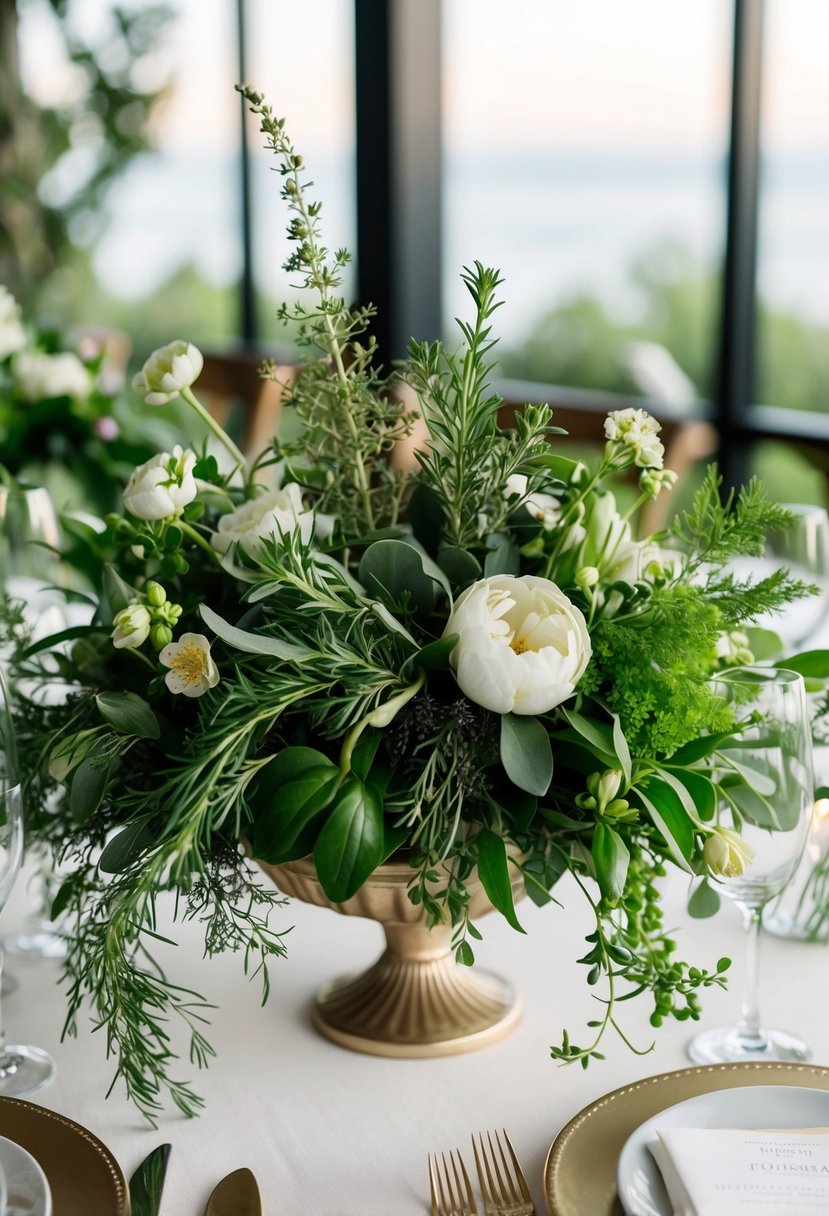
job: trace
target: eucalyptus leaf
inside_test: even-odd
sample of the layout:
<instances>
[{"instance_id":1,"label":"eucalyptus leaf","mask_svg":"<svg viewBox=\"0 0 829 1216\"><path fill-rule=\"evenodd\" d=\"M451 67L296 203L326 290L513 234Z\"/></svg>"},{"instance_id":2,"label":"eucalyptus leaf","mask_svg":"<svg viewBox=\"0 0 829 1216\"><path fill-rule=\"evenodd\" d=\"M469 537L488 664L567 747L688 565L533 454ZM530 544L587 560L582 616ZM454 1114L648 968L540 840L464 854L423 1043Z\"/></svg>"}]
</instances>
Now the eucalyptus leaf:
<instances>
[{"instance_id":1,"label":"eucalyptus leaf","mask_svg":"<svg viewBox=\"0 0 829 1216\"><path fill-rule=\"evenodd\" d=\"M418 615L429 615L435 608L435 580L424 571L423 557L416 547L401 540L384 540L375 542L365 550L360 560L358 571L359 579L371 596L378 596L392 611L399 611L404 608Z\"/></svg>"},{"instance_id":2,"label":"eucalyptus leaf","mask_svg":"<svg viewBox=\"0 0 829 1216\"><path fill-rule=\"evenodd\" d=\"M515 545L510 540L504 539L497 546L486 554L484 568L485 577L490 577L498 575L510 575L517 576L520 572L520 554Z\"/></svg>"},{"instance_id":3,"label":"eucalyptus leaf","mask_svg":"<svg viewBox=\"0 0 829 1216\"><path fill-rule=\"evenodd\" d=\"M509 779L520 789L534 795L543 796L549 788L553 773L553 754L548 733L540 721L532 716L505 714L501 716L500 739L500 753L501 761Z\"/></svg>"},{"instance_id":4,"label":"eucalyptus leaf","mask_svg":"<svg viewBox=\"0 0 829 1216\"><path fill-rule=\"evenodd\" d=\"M98 809L102 801L108 783L110 771L109 765L88 754L75 769L71 779L70 792L70 814L75 823L85 823Z\"/></svg>"},{"instance_id":5,"label":"eucalyptus leaf","mask_svg":"<svg viewBox=\"0 0 829 1216\"><path fill-rule=\"evenodd\" d=\"M457 590L462 590L480 578L483 573L482 567L475 557L468 551L453 547L447 547L440 550L437 559L437 563L447 576L453 588Z\"/></svg>"},{"instance_id":6,"label":"eucalyptus leaf","mask_svg":"<svg viewBox=\"0 0 829 1216\"><path fill-rule=\"evenodd\" d=\"M294 643L288 643L272 637L248 632L231 625L203 602L198 608L206 625L220 638L229 645L241 651L280 659L285 661L302 663L315 654L307 647Z\"/></svg>"},{"instance_id":7,"label":"eucalyptus leaf","mask_svg":"<svg viewBox=\"0 0 829 1216\"><path fill-rule=\"evenodd\" d=\"M459 634L450 634L435 640L422 648L408 660L406 666L413 666L420 667L428 671L441 670L450 670L450 664L449 659L459 640Z\"/></svg>"},{"instance_id":8,"label":"eucalyptus leaf","mask_svg":"<svg viewBox=\"0 0 829 1216\"><path fill-rule=\"evenodd\" d=\"M483 827L477 839L478 857L478 874L485 891L494 908L500 912L511 926L521 933L525 933L516 916L509 867L509 862L503 837Z\"/></svg>"},{"instance_id":9,"label":"eucalyptus leaf","mask_svg":"<svg viewBox=\"0 0 829 1216\"><path fill-rule=\"evenodd\" d=\"M588 718L572 710L563 709L564 716L575 732L583 738L595 755L610 767L622 767L621 760L616 753L614 743L614 731L611 725L597 720Z\"/></svg>"},{"instance_id":10,"label":"eucalyptus leaf","mask_svg":"<svg viewBox=\"0 0 829 1216\"><path fill-rule=\"evenodd\" d=\"M107 691L97 695L95 699L99 712L106 722L121 734L154 740L160 738L160 727L157 717L147 702L136 694L129 692L117 692Z\"/></svg>"},{"instance_id":11,"label":"eucalyptus leaf","mask_svg":"<svg viewBox=\"0 0 829 1216\"><path fill-rule=\"evenodd\" d=\"M111 838L103 849L98 865L100 870L105 873L114 874L123 872L149 848L158 838L158 833L151 825L151 817L145 816L128 824L116 835Z\"/></svg>"},{"instance_id":12,"label":"eucalyptus leaf","mask_svg":"<svg viewBox=\"0 0 829 1216\"><path fill-rule=\"evenodd\" d=\"M707 878L703 878L689 898L687 906L688 912L691 917L699 919L707 918L716 914L720 908L721 902L719 894L710 883Z\"/></svg>"}]
</instances>

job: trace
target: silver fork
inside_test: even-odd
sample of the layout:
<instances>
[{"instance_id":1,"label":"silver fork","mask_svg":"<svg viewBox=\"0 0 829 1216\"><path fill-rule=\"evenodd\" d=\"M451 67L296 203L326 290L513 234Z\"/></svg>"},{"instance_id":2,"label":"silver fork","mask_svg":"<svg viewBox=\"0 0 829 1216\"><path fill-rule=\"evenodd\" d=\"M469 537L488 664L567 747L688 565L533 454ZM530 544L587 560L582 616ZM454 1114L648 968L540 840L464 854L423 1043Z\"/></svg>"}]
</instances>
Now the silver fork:
<instances>
[{"instance_id":1,"label":"silver fork","mask_svg":"<svg viewBox=\"0 0 829 1216\"><path fill-rule=\"evenodd\" d=\"M448 1161L445 1153L440 1154L440 1163L437 1154L429 1156L429 1173L432 1209L432 1216L478 1216L478 1210L466 1168L459 1152L450 1152Z\"/></svg>"},{"instance_id":2,"label":"silver fork","mask_svg":"<svg viewBox=\"0 0 829 1216\"><path fill-rule=\"evenodd\" d=\"M472 1137L473 1150L486 1216L535 1216L535 1208L522 1170L512 1143L504 1129L502 1141L500 1133L486 1133L486 1141L482 1133Z\"/></svg>"}]
</instances>

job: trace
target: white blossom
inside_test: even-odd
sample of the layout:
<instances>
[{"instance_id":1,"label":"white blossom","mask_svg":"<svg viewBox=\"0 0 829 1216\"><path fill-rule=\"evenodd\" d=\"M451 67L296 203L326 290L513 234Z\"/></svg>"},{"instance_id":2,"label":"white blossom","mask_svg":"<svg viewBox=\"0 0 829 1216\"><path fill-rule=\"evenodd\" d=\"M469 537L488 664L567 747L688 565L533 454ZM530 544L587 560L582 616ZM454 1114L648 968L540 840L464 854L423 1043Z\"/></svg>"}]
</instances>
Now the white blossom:
<instances>
[{"instance_id":1,"label":"white blossom","mask_svg":"<svg viewBox=\"0 0 829 1216\"><path fill-rule=\"evenodd\" d=\"M147 607L139 603L134 603L121 610L114 618L112 640L114 647L133 649L141 646L150 634L151 618Z\"/></svg>"},{"instance_id":2,"label":"white blossom","mask_svg":"<svg viewBox=\"0 0 829 1216\"><path fill-rule=\"evenodd\" d=\"M659 423L643 409L628 408L624 410L610 412L605 422L605 434L610 446L615 448L626 464L631 462L640 468L662 468L665 450L657 435L661 429Z\"/></svg>"},{"instance_id":3,"label":"white blossom","mask_svg":"<svg viewBox=\"0 0 829 1216\"><path fill-rule=\"evenodd\" d=\"M26 335L20 319L20 309L14 298L5 286L0 285L0 361L24 348L26 344Z\"/></svg>"},{"instance_id":4,"label":"white blossom","mask_svg":"<svg viewBox=\"0 0 829 1216\"><path fill-rule=\"evenodd\" d=\"M65 396L77 399L88 396L92 386L90 373L78 357L71 352L49 354L39 351L23 351L15 356L12 366L13 377L17 391L22 398L31 403Z\"/></svg>"},{"instance_id":5,"label":"white blossom","mask_svg":"<svg viewBox=\"0 0 829 1216\"><path fill-rule=\"evenodd\" d=\"M183 340L176 340L153 352L146 361L141 371L134 376L132 383L133 389L151 405L163 405L178 396L182 390L191 386L201 373L203 366L203 356L196 346Z\"/></svg>"},{"instance_id":6,"label":"white blossom","mask_svg":"<svg viewBox=\"0 0 829 1216\"><path fill-rule=\"evenodd\" d=\"M174 694L182 694L187 697L199 697L218 684L220 676L210 652L210 643L205 635L192 633L183 633L178 642L170 643L163 648L159 655L160 662L170 669L165 676L165 685Z\"/></svg>"},{"instance_id":7,"label":"white blossom","mask_svg":"<svg viewBox=\"0 0 829 1216\"><path fill-rule=\"evenodd\" d=\"M303 508L301 489L296 483L290 483L282 489L271 490L260 495L220 518L217 531L212 535L212 543L217 552L224 553L237 541L248 556L255 558L262 549L263 540L269 537L278 538L293 533L299 525L301 539L306 543L310 540L314 527L314 513Z\"/></svg>"},{"instance_id":8,"label":"white blossom","mask_svg":"<svg viewBox=\"0 0 829 1216\"><path fill-rule=\"evenodd\" d=\"M703 859L711 872L716 875L728 878L741 876L754 859L756 851L735 832L718 826L706 840L703 849Z\"/></svg>"},{"instance_id":9,"label":"white blossom","mask_svg":"<svg viewBox=\"0 0 829 1216\"><path fill-rule=\"evenodd\" d=\"M180 512L182 508L194 500L197 494L197 486L192 472L197 460L195 453L175 445L172 454L163 451L136 469L131 476L123 495L124 506L130 513L138 518L150 521L163 519Z\"/></svg>"},{"instance_id":10,"label":"white blossom","mask_svg":"<svg viewBox=\"0 0 829 1216\"><path fill-rule=\"evenodd\" d=\"M650 540L636 541L626 539L619 543L605 570L605 581L610 582L619 581L631 584L643 581L652 581L656 578L665 576L672 577L681 572L683 561L682 556L678 551L664 548Z\"/></svg>"},{"instance_id":11,"label":"white blossom","mask_svg":"<svg viewBox=\"0 0 829 1216\"><path fill-rule=\"evenodd\" d=\"M545 713L571 696L591 657L591 643L583 615L554 582L540 577L499 575L477 581L458 598L444 633L460 635L450 658L460 688L473 701L494 712L530 715Z\"/></svg>"},{"instance_id":12,"label":"white blossom","mask_svg":"<svg viewBox=\"0 0 829 1216\"><path fill-rule=\"evenodd\" d=\"M560 521L562 512L562 505L554 496L537 491L527 494L528 479L526 475L520 474L512 474L507 479L503 496L508 499L516 497L523 500L523 506L531 516L541 523L544 529L548 531L556 527Z\"/></svg>"}]
</instances>

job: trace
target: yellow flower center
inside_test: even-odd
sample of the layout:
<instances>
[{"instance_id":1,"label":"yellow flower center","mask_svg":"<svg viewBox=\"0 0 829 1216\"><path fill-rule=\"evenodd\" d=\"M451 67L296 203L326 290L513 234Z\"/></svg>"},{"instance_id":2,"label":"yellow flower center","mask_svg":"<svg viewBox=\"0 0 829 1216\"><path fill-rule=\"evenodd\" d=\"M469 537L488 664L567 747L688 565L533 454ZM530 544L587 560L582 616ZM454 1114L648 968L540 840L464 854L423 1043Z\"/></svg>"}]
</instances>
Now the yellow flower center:
<instances>
[{"instance_id":1,"label":"yellow flower center","mask_svg":"<svg viewBox=\"0 0 829 1216\"><path fill-rule=\"evenodd\" d=\"M531 649L525 639L518 637L514 637L510 643L510 647L515 653L519 655L530 649Z\"/></svg>"},{"instance_id":2,"label":"yellow flower center","mask_svg":"<svg viewBox=\"0 0 829 1216\"><path fill-rule=\"evenodd\" d=\"M206 657L203 649L192 642L181 646L176 655L171 659L170 666L174 672L178 675L188 684L195 684L204 679L206 672Z\"/></svg>"}]
</instances>

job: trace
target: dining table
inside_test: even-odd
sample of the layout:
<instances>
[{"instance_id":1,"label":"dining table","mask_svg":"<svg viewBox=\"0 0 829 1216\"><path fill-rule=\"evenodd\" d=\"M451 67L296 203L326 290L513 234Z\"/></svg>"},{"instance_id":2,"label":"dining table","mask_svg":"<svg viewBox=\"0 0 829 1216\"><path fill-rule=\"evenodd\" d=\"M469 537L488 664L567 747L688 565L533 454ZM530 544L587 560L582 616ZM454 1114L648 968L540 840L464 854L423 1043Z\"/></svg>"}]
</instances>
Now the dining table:
<instances>
[{"instance_id":1,"label":"dining table","mask_svg":"<svg viewBox=\"0 0 829 1216\"><path fill-rule=\"evenodd\" d=\"M543 1168L551 1143L570 1118L601 1094L645 1077L689 1066L685 1045L698 1027L733 1023L738 1015L744 958L743 932L738 909L727 901L713 919L695 920L687 913L688 877L676 872L663 879L663 907L682 958L711 970L723 955L733 959L728 990L714 988L703 993L701 1022L667 1020L657 1031L649 1024L650 1002L644 997L618 1006L620 1023L635 1052L610 1030L589 1068L558 1064L549 1053L567 1027L575 1043L588 1042L585 1023L601 1014L601 990L587 985L583 938L591 929L590 908L574 884L565 879L554 890L556 901L539 908L526 898L517 906L523 934L494 913L480 919L475 965L510 979L522 1002L522 1016L508 1037L479 1051L430 1059L394 1059L351 1052L326 1040L312 1027L311 1010L316 989L339 974L368 966L383 948L379 925L294 901L273 911L273 926L286 930L287 957L273 960L269 1001L262 1006L260 980L245 978L240 957L230 954L204 958L199 924L172 922L172 907L160 902L158 929L178 943L156 947L158 959L175 981L199 991L211 1003L209 1037L217 1052L208 1069L197 1072L186 1057L187 1038L171 1025L173 1043L183 1055L173 1068L177 1079L190 1079L204 1101L203 1113L192 1119L166 1108L153 1128L128 1101L119 1082L107 1098L115 1062L106 1058L105 1031L94 1032L90 1012L80 1020L76 1037L60 1039L66 1010L59 962L10 956L7 965L18 985L4 1003L8 1041L37 1044L52 1053L59 1067L55 1081L30 1099L77 1121L108 1145L127 1177L157 1144L172 1145L159 1216L202 1216L211 1191L222 1176L243 1166L252 1169L261 1191L264 1216L420 1216L430 1212L427 1155L459 1148L471 1167L471 1133L506 1128L521 1160L539 1216L547 1211ZM829 955L823 944L764 936L761 963L761 1008L766 1023L797 1031L811 1045L815 1064L829 1065ZM25 870L2 917L3 934L20 930L31 916L31 893Z\"/></svg>"}]
</instances>

